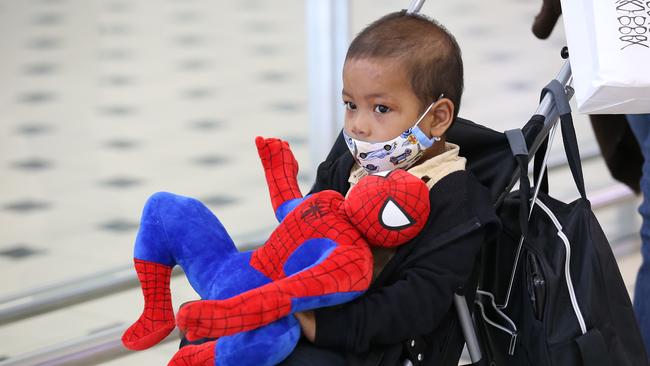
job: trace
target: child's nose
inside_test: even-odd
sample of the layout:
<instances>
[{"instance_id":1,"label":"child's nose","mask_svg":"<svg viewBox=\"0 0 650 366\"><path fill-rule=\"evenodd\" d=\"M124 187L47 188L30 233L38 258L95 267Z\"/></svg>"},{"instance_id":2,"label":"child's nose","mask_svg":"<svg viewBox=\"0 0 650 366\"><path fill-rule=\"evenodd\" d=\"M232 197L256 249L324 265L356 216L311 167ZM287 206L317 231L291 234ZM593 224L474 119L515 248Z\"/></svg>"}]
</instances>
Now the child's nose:
<instances>
[{"instance_id":1,"label":"child's nose","mask_svg":"<svg viewBox=\"0 0 650 366\"><path fill-rule=\"evenodd\" d=\"M350 132L352 133L353 137L361 139L368 138L370 134L369 125L361 118L357 117L353 118L350 124Z\"/></svg>"}]
</instances>

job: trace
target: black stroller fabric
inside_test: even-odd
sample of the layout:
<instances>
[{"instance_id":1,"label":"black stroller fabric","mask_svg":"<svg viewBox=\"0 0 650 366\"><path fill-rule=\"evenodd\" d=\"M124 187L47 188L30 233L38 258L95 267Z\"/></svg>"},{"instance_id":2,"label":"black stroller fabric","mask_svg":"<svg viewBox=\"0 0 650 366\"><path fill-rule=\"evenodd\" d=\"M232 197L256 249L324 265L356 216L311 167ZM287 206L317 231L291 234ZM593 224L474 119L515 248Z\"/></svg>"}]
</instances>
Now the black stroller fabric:
<instances>
[{"instance_id":1,"label":"black stroller fabric","mask_svg":"<svg viewBox=\"0 0 650 366\"><path fill-rule=\"evenodd\" d=\"M522 233L525 237L515 271L508 305L502 310L517 326L516 338L490 324L481 315L479 306L474 310L484 358L481 363L492 365L617 365L632 366L649 365L628 294L610 246L586 198L576 138L566 98L559 83L552 88L560 114L563 142L573 177L581 197L567 204L550 197L545 191L539 193L527 227L520 225L520 212L532 197L520 197L520 191L510 193L498 211L504 228L498 243L484 250L484 265L481 289L493 293L500 305L505 301ZM480 296L487 318L507 328L512 329L489 304L488 296ZM565 266L569 257L568 277Z\"/></svg>"},{"instance_id":2,"label":"black stroller fabric","mask_svg":"<svg viewBox=\"0 0 650 366\"><path fill-rule=\"evenodd\" d=\"M496 202L505 195L505 190L508 185L517 166L517 162L513 156L506 135L465 119L457 118L447 134L447 140L461 147L460 156L467 158L467 167L490 192L492 197L492 202ZM530 145L541 130L544 120L542 116L536 116L521 129L525 139Z\"/></svg>"}]
</instances>

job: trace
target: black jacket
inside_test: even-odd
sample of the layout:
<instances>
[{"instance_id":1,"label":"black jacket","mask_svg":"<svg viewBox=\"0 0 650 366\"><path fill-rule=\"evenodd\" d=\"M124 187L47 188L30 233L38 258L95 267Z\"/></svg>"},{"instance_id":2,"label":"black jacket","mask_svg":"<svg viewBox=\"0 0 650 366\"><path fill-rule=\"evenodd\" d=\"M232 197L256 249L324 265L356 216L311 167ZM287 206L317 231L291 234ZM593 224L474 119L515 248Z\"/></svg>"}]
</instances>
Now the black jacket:
<instances>
[{"instance_id":1,"label":"black jacket","mask_svg":"<svg viewBox=\"0 0 650 366\"><path fill-rule=\"evenodd\" d=\"M352 302L334 307L316 310L316 345L343 349L349 353L350 365L394 365L408 352L414 355L421 354L422 361L414 364L433 365L443 358L450 340L451 326L456 324L456 316L452 306L453 293L466 284L472 272L481 245L498 231L499 225L488 192L469 172L459 171L450 174L439 181L430 190L431 213L426 225L418 237L400 247L364 295ZM330 189L345 193L349 190L348 176L354 161L340 138L327 159L320 165L312 192ZM462 346L454 345L459 354Z\"/></svg>"}]
</instances>

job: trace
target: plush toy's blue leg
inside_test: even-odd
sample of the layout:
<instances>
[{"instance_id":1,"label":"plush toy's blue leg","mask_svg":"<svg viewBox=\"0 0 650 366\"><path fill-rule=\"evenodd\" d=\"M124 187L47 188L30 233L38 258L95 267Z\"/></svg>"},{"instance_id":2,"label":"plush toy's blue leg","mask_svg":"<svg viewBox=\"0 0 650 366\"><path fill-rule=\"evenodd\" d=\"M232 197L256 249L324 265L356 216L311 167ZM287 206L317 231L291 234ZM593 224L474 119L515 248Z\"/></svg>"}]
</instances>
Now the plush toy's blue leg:
<instances>
[{"instance_id":1,"label":"plush toy's blue leg","mask_svg":"<svg viewBox=\"0 0 650 366\"><path fill-rule=\"evenodd\" d=\"M234 295L269 282L268 278L249 266L250 253L239 253L226 230L214 214L202 203L195 199L160 191L150 197L144 208L134 250L134 258L159 263L171 267L177 264L183 268L191 285L203 299L220 299Z\"/></svg>"},{"instance_id":2,"label":"plush toy's blue leg","mask_svg":"<svg viewBox=\"0 0 650 366\"><path fill-rule=\"evenodd\" d=\"M293 315L289 315L265 326L254 330L233 335L219 338L216 344L216 356L215 365L222 366L236 365L239 366L255 366L276 365L286 358L292 351L295 347L300 337L300 327L296 319Z\"/></svg>"}]
</instances>

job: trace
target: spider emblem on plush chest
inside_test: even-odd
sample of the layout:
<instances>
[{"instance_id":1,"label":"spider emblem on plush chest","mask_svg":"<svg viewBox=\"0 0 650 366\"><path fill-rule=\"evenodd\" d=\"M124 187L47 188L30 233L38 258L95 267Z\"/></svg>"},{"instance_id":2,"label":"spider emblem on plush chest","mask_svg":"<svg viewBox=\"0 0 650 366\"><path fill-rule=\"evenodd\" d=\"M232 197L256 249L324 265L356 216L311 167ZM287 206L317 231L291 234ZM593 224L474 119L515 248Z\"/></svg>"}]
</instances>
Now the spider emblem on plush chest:
<instances>
[{"instance_id":1,"label":"spider emblem on plush chest","mask_svg":"<svg viewBox=\"0 0 650 366\"><path fill-rule=\"evenodd\" d=\"M324 213L323 208L319 200L314 200L308 204L304 209L301 214L301 219L307 222L310 222L314 220L322 217Z\"/></svg>"}]
</instances>

